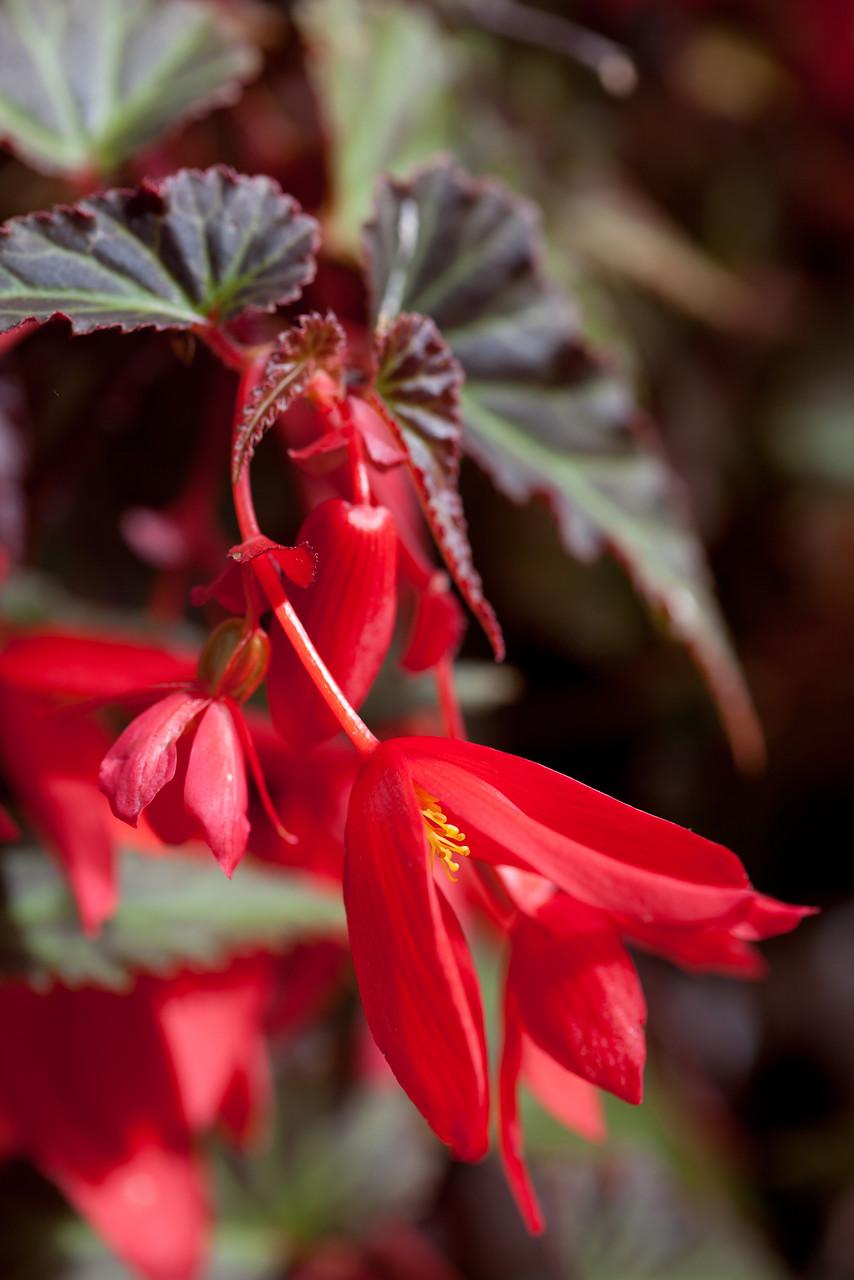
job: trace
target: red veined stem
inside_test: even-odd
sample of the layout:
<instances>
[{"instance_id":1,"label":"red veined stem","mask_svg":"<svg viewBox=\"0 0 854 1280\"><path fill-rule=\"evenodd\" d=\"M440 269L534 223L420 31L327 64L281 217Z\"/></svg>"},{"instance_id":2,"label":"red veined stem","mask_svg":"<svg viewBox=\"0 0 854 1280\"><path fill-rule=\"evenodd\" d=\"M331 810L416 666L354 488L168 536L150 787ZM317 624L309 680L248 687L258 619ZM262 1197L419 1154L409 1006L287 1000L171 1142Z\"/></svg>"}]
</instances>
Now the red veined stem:
<instances>
[{"instance_id":1,"label":"red veined stem","mask_svg":"<svg viewBox=\"0 0 854 1280\"><path fill-rule=\"evenodd\" d=\"M319 692L362 757L368 757L379 743L377 739L349 703L315 648L288 598L276 567L265 554L253 559L253 568L278 620ZM261 533L252 499L248 466L244 466L233 490L235 509L242 538L247 540ZM242 407L266 364L265 352L250 362L242 377L236 404L235 422L239 423Z\"/></svg>"}]
</instances>

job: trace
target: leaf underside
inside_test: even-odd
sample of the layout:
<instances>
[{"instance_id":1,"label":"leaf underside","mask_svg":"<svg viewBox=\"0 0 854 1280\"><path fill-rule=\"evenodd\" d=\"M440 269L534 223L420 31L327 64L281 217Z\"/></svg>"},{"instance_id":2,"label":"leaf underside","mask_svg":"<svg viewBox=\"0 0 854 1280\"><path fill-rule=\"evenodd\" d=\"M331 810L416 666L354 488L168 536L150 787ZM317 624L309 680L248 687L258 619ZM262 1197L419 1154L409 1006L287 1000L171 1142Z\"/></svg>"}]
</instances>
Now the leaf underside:
<instances>
[{"instance_id":1,"label":"leaf underside","mask_svg":"<svg viewBox=\"0 0 854 1280\"><path fill-rule=\"evenodd\" d=\"M68 174L107 173L180 120L237 99L241 83L256 71L260 60L215 7L197 0L6 0L0 9L0 135L27 161L41 170Z\"/></svg>"},{"instance_id":2,"label":"leaf underside","mask_svg":"<svg viewBox=\"0 0 854 1280\"><path fill-rule=\"evenodd\" d=\"M211 966L226 963L231 955L264 949L283 950L299 941L344 934L344 908L337 898L287 874L244 864L228 884L215 863L182 857L152 858L126 852L122 859L122 902L116 914L105 924L98 939L81 934L74 904L63 879L41 852L29 848L6 851L0 859L0 888L4 904L0 917L0 955L3 971L42 987L56 979L69 986L94 985L119 990L129 988L137 971L168 974L185 965Z\"/></svg>"},{"instance_id":3,"label":"leaf underside","mask_svg":"<svg viewBox=\"0 0 854 1280\"><path fill-rule=\"evenodd\" d=\"M303 394L315 373L322 369L333 376L340 376L347 350L346 335L332 312L324 316L314 313L300 318L296 326L280 334L260 380L246 404L241 422L236 432L232 456L232 479L236 483L244 466L250 461L258 444L279 415L297 398Z\"/></svg>"},{"instance_id":4,"label":"leaf underside","mask_svg":"<svg viewBox=\"0 0 854 1280\"><path fill-rule=\"evenodd\" d=\"M404 453L435 540L458 587L486 633L499 661L505 654L500 627L491 606L484 597L481 580L474 567L460 495L457 488L461 453L460 391L462 372L432 320L420 314L401 314L376 336L376 404Z\"/></svg>"},{"instance_id":5,"label":"leaf underside","mask_svg":"<svg viewBox=\"0 0 854 1280\"><path fill-rule=\"evenodd\" d=\"M248 308L267 310L294 299L314 274L317 224L270 178L242 176L220 166L204 171L182 170L159 183L144 183L132 190L113 190L81 200L76 206L12 219L0 230L0 328L6 330L29 318L45 320L57 315L69 318L75 334L113 326L127 331L143 327L180 329L226 322Z\"/></svg>"},{"instance_id":6,"label":"leaf underside","mask_svg":"<svg viewBox=\"0 0 854 1280\"><path fill-rule=\"evenodd\" d=\"M369 282L375 318L381 330L403 310L431 315L466 374L461 397L463 445L505 494L519 503L539 494L548 500L568 551L586 561L609 547L627 569L640 592L667 615L674 634L690 647L716 698L737 755L748 767L762 759L762 736L714 594L702 544L690 522L679 482L662 454L653 426L640 414L632 391L583 338L571 302L541 273L542 246L537 211L496 183L477 181L442 158L406 182L384 179L378 190L374 220L366 228Z\"/></svg>"}]
</instances>

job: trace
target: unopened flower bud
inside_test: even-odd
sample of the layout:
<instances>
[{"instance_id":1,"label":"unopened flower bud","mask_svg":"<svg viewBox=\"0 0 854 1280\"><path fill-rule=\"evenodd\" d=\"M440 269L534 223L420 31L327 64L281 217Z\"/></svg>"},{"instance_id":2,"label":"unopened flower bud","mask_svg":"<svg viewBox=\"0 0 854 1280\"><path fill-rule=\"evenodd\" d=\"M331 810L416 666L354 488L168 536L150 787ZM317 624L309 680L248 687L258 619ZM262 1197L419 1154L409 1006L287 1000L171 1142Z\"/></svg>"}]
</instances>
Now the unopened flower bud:
<instances>
[{"instance_id":1,"label":"unopened flower bud","mask_svg":"<svg viewBox=\"0 0 854 1280\"><path fill-rule=\"evenodd\" d=\"M270 655L270 642L265 632L259 627L248 629L244 619L232 618L223 622L211 633L200 655L197 670L197 678L214 697L229 697L239 704L245 702L259 686L266 676Z\"/></svg>"}]
</instances>

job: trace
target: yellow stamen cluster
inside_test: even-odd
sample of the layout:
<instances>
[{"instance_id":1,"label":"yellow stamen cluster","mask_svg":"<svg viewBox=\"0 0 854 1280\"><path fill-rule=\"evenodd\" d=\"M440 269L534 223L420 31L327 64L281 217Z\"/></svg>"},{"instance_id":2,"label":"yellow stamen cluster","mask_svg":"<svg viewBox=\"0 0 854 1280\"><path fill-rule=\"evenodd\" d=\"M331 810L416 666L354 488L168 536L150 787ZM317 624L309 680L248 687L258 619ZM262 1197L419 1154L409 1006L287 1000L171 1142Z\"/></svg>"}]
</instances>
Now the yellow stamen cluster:
<instances>
[{"instance_id":1,"label":"yellow stamen cluster","mask_svg":"<svg viewBox=\"0 0 854 1280\"><path fill-rule=\"evenodd\" d=\"M454 860L458 855L469 856L471 850L463 842L465 837L458 827L449 823L436 798L415 784L416 795L420 806L430 850L431 868L437 854L450 880L455 883L457 877L453 874L459 870L459 862Z\"/></svg>"}]
</instances>

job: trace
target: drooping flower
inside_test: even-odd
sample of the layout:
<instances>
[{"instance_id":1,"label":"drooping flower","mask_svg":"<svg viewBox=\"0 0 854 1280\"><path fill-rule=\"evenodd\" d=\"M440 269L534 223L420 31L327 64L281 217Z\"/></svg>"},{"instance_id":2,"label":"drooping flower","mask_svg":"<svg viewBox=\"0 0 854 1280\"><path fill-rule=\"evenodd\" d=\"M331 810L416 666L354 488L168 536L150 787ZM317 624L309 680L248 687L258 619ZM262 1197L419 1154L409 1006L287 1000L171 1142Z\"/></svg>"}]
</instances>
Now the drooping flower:
<instances>
[{"instance_id":1,"label":"drooping flower","mask_svg":"<svg viewBox=\"0 0 854 1280\"><path fill-rule=\"evenodd\" d=\"M502 1145L512 1188L532 1230L542 1224L522 1163L515 1097L520 1072L539 1080L547 1094L557 1078L576 1078L639 1102L644 1054L644 999L622 939L652 930L656 949L681 959L686 938L701 939L711 959L726 959L732 938L744 941L791 929L806 912L757 895L738 859L729 850L536 764L464 741L421 737L385 741L364 762L354 784L348 815L344 891L355 971L371 1031L399 1081L433 1128L461 1159L478 1159L488 1149L489 1091L482 1008L477 978L452 902L454 879L480 871L499 897L511 950L505 1006L506 1033L501 1077ZM593 1129L597 1117L581 1087L581 1121Z\"/></svg>"},{"instance_id":2,"label":"drooping flower","mask_svg":"<svg viewBox=\"0 0 854 1280\"><path fill-rule=\"evenodd\" d=\"M168 842L179 843L200 832L229 878L245 852L250 828L247 816L248 798L245 758L249 759L260 793L266 802L267 795L252 739L239 706L265 678L270 646L265 632L238 619L229 619L212 632L199 660L196 679L147 708L129 724L101 761L99 783L116 817L135 827L144 809L158 834Z\"/></svg>"}]
</instances>

